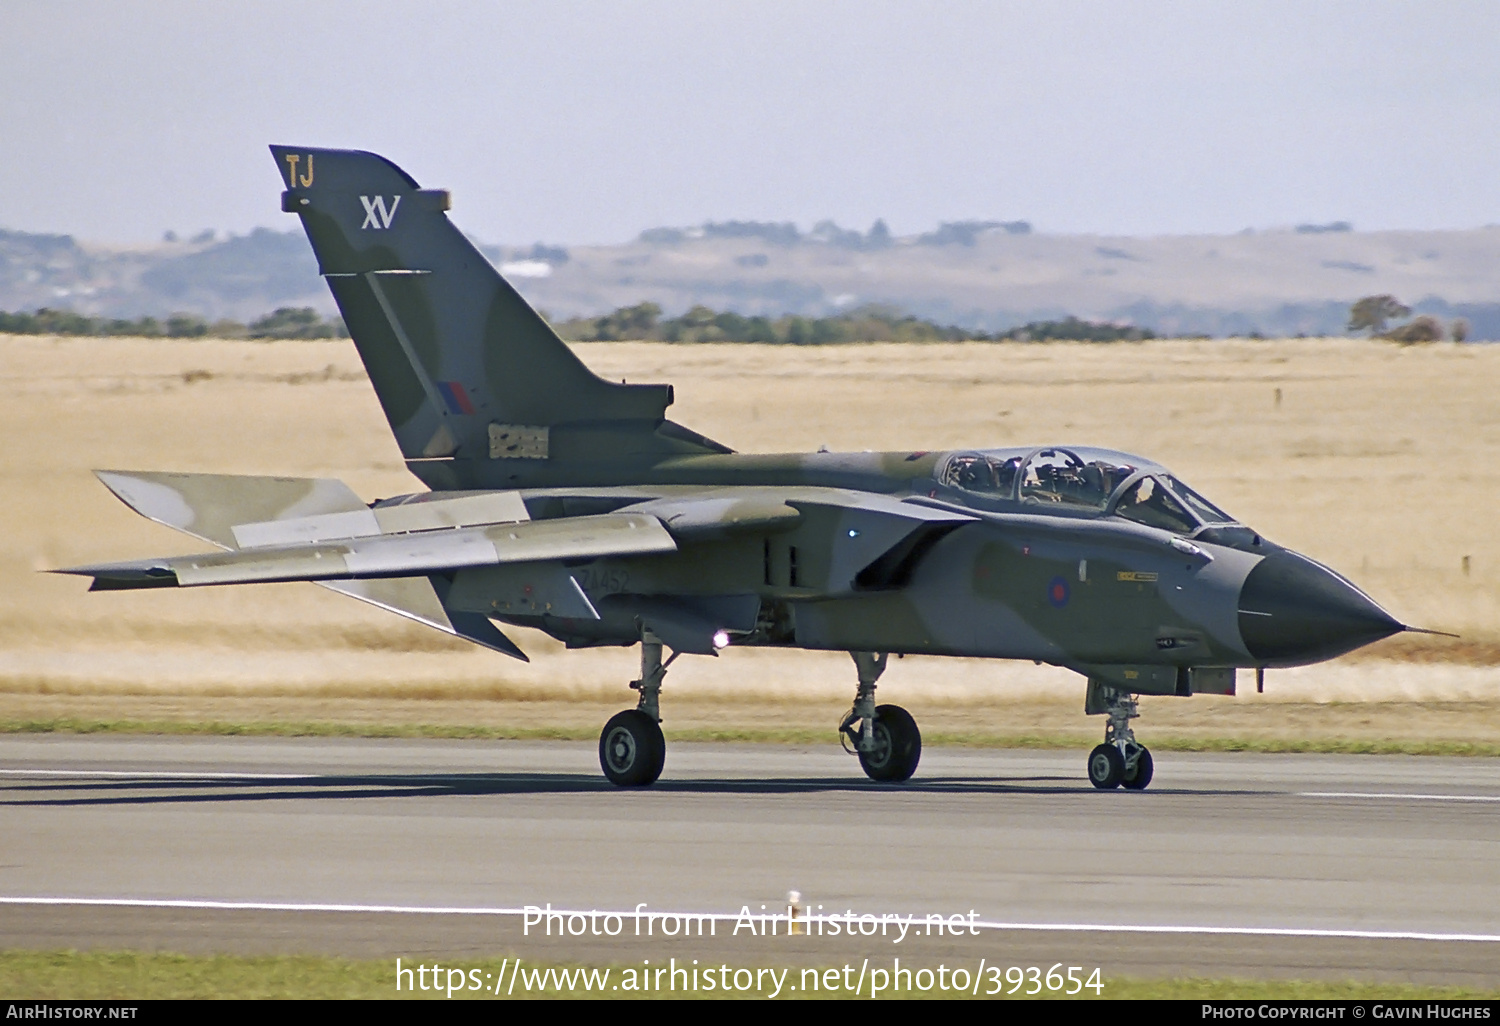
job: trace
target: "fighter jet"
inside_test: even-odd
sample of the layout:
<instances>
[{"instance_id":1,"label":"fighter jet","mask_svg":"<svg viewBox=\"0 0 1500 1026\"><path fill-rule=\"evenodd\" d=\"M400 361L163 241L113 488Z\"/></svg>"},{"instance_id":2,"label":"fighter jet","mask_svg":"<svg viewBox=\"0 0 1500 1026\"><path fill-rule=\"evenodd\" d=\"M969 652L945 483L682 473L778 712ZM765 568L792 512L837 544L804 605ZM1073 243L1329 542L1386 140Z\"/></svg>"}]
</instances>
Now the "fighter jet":
<instances>
[{"instance_id":1,"label":"fighter jet","mask_svg":"<svg viewBox=\"0 0 1500 1026\"><path fill-rule=\"evenodd\" d=\"M624 788L653 784L665 763L660 711L664 676L673 658L757 645L850 652L857 686L841 739L873 781L905 782L918 767L921 732L905 708L876 702L876 685L891 654L1030 660L1069 668L1085 679L1085 711L1105 717L1104 740L1086 760L1095 787L1143 789L1152 781L1153 757L1132 731L1139 695L1234 694L1238 671L1317 663L1408 628L1337 572L1261 537L1155 461L1108 449L1067 445L869 453L742 454L666 418L672 386L605 381L591 372L449 219L449 193L424 188L389 160L367 152L272 146L284 183L282 210L299 216L410 471L428 490L367 503L339 480L99 471L102 482L137 513L218 546L219 552L70 568L99 590L310 581L522 660L527 658L497 624L536 628L572 647L640 645L636 705L607 721L598 744L603 775Z\"/></svg>"}]
</instances>

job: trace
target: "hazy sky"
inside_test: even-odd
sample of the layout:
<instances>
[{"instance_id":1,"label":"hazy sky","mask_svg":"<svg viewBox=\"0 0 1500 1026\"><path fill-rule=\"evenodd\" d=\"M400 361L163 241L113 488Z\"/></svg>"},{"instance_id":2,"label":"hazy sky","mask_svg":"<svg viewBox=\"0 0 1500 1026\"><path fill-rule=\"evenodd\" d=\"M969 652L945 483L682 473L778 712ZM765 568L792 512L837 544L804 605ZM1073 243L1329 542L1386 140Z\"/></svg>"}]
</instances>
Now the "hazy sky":
<instances>
[{"instance_id":1,"label":"hazy sky","mask_svg":"<svg viewBox=\"0 0 1500 1026\"><path fill-rule=\"evenodd\" d=\"M455 221L485 241L582 243L625 240L646 227L729 219L795 220L805 228L824 216L862 229L881 216L901 235L957 218L1028 219L1043 231L1137 234L1211 232L1345 218L1360 228L1470 227L1500 221L1500 4L1490 0L996 2L737 2L268 2L7 0L0 9L0 228L67 232L91 240L140 244L175 231L295 227L278 209L280 182L267 143L375 149L428 186L453 189Z\"/></svg>"}]
</instances>

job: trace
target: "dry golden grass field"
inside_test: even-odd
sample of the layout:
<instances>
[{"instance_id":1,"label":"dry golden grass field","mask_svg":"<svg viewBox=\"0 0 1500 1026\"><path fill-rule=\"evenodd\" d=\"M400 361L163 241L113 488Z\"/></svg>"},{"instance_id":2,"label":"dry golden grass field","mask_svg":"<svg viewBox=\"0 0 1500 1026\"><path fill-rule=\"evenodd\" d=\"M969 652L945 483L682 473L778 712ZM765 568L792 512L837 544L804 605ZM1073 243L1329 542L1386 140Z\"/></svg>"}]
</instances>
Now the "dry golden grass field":
<instances>
[{"instance_id":1,"label":"dry golden grass field","mask_svg":"<svg viewBox=\"0 0 1500 1026\"><path fill-rule=\"evenodd\" d=\"M1061 442L1102 444L1158 459L1249 525L1344 572L1405 622L1462 634L1460 643L1406 635L1326 665L1268 674L1267 694L1173 699L1143 702L1142 738L1342 738L1356 741L1500 743L1500 538L1493 526L1500 493L1500 346L1399 347L1349 339L1075 344L856 345L819 348L628 343L580 345L579 354L604 377L675 383L674 419L743 451L939 448ZM543 636L516 630L530 665L470 646L310 585L88 594L85 580L37 572L83 562L192 551L196 543L130 513L89 474L91 467L342 477L367 499L413 490L350 342L250 342L0 337L0 482L0 723L55 720L491 726L503 731L592 732L609 713L633 703L634 650L567 652ZM719 659L691 657L674 664L663 695L667 731L822 730L828 736L853 694L852 664L842 654L732 650ZM912 708L927 735L1076 736L1083 745L1103 728L1082 715L1082 680L1063 670L1020 664L915 657L891 664L880 695Z\"/></svg>"}]
</instances>

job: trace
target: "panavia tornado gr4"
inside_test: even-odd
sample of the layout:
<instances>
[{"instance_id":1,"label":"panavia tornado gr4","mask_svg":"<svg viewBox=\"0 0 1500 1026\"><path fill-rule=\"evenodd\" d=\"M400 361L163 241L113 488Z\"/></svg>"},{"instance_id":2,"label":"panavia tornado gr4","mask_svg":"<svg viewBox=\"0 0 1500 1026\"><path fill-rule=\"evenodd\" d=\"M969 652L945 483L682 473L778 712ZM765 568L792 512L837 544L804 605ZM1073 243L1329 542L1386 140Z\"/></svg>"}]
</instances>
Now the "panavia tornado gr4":
<instances>
[{"instance_id":1,"label":"panavia tornado gr4","mask_svg":"<svg viewBox=\"0 0 1500 1026\"><path fill-rule=\"evenodd\" d=\"M903 782L917 769L922 741L914 718L900 706L876 703L876 685L891 653L1033 660L1070 668L1086 679L1086 712L1105 716L1104 740L1086 761L1096 787L1144 789L1152 778L1152 756L1131 731L1139 695L1233 694L1238 670L1316 663L1407 628L1334 570L1264 539L1152 460L1100 448L1060 445L938 452L742 454L667 419L670 385L613 383L594 375L448 219L448 193L422 187L391 162L368 152L272 147L286 186L281 209L299 216L411 472L429 490L367 504L339 480L100 471L104 484L139 514L219 546L221 552L72 568L97 590L310 581L523 660L501 625L535 627L572 647L641 645L637 703L605 724L598 748L604 776L619 786L651 785L666 758L659 712L665 670L680 653L711 655L741 645L849 651L858 685L841 732L871 779Z\"/></svg>"}]
</instances>

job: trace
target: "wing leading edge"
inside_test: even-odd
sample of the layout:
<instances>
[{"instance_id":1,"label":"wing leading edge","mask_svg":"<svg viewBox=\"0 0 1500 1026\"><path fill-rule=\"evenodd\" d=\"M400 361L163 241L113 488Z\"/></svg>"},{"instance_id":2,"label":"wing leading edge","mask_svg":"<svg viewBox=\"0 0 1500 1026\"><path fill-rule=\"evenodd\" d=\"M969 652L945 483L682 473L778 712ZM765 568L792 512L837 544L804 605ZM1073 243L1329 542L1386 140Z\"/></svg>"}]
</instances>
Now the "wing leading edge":
<instances>
[{"instance_id":1,"label":"wing leading edge","mask_svg":"<svg viewBox=\"0 0 1500 1026\"><path fill-rule=\"evenodd\" d=\"M341 580L428 575L468 567L675 551L676 543L657 519L648 515L618 513L478 527L449 529L302 544L239 549L225 552L129 561L68 568L56 572L94 577L94 590L301 581Z\"/></svg>"}]
</instances>

